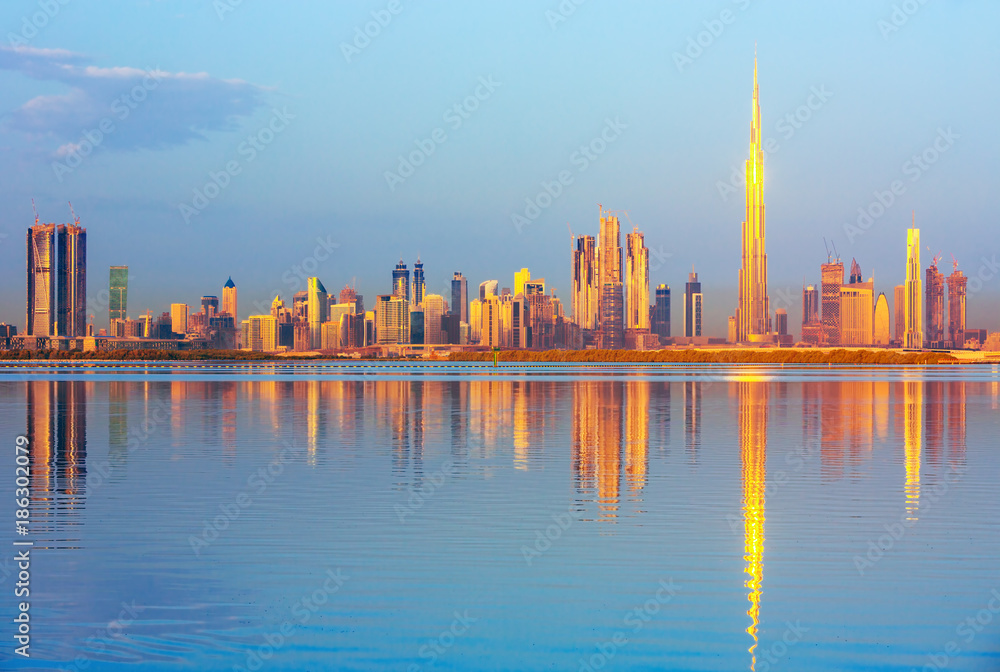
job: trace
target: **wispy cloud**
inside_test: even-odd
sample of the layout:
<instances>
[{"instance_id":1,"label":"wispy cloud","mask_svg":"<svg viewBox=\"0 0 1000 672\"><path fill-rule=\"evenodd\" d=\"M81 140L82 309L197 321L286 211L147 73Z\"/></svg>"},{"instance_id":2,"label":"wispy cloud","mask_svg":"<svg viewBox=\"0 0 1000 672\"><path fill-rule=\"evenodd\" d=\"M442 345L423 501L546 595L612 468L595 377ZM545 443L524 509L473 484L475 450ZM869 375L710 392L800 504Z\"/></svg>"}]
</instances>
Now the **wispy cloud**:
<instances>
[{"instance_id":1,"label":"wispy cloud","mask_svg":"<svg viewBox=\"0 0 1000 672\"><path fill-rule=\"evenodd\" d=\"M266 88L238 79L220 79L205 73L170 73L155 67L101 67L91 64L89 56L64 50L0 46L0 69L19 72L36 80L61 83L69 89L64 93L34 97L12 111L6 124L8 128L28 134L38 143L51 142L46 151L58 156L79 141L82 133L98 126L103 119L121 120L124 113L129 121L117 125L116 131L105 140L104 147L117 150L164 149L206 137L207 132L236 130L241 118L250 116L265 103Z\"/></svg>"}]
</instances>

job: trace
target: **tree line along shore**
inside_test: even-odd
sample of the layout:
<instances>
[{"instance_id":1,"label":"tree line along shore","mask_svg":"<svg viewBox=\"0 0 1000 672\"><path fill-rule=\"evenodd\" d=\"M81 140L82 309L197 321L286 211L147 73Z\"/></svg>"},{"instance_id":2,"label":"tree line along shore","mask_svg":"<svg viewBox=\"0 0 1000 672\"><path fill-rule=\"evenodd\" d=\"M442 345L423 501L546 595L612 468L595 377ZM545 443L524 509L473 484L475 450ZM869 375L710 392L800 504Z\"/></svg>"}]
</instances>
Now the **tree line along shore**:
<instances>
[{"instance_id":1,"label":"tree line along shore","mask_svg":"<svg viewBox=\"0 0 1000 672\"><path fill-rule=\"evenodd\" d=\"M647 351L617 350L558 350L542 351L506 350L495 353L499 362L638 363L809 364L912 365L973 363L977 360L960 360L945 352L904 352L888 350L838 349L831 350L803 349L686 349ZM344 359L359 360L331 355L278 356L273 354L240 350L195 350L189 351L125 350L102 352L44 351L13 350L0 352L0 361L207 361L215 360L236 361L283 361ZM493 362L494 352L452 352L446 361ZM417 358L414 362L428 361Z\"/></svg>"}]
</instances>

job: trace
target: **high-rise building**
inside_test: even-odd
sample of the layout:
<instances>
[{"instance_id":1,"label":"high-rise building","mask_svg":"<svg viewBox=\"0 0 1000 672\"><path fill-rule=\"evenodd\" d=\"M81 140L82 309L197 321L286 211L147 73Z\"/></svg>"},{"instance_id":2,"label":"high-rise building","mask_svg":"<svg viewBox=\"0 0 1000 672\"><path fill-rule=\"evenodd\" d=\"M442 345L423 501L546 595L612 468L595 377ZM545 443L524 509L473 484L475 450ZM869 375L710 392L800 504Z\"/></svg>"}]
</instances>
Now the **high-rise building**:
<instances>
[{"instance_id":1,"label":"high-rise building","mask_svg":"<svg viewBox=\"0 0 1000 672\"><path fill-rule=\"evenodd\" d=\"M620 226L618 217L611 214L599 206L600 218L598 257L599 281L600 292L599 299L599 340L601 349L620 349L624 343L624 308L622 262L622 250L620 242Z\"/></svg>"},{"instance_id":2,"label":"high-rise building","mask_svg":"<svg viewBox=\"0 0 1000 672\"><path fill-rule=\"evenodd\" d=\"M665 284L661 284L656 287L655 294L655 304L652 313L651 327L653 332L662 339L670 337L670 323L671 319L670 308L670 287Z\"/></svg>"},{"instance_id":3,"label":"high-rise building","mask_svg":"<svg viewBox=\"0 0 1000 672\"><path fill-rule=\"evenodd\" d=\"M625 324L625 329L649 329L649 276L648 249L644 243L644 235L635 226L633 232L626 235L625 268L626 315Z\"/></svg>"},{"instance_id":4,"label":"high-rise building","mask_svg":"<svg viewBox=\"0 0 1000 672\"><path fill-rule=\"evenodd\" d=\"M395 295L378 295L376 301L374 314L375 320L376 339L379 344L404 344L410 342L410 322L408 305L405 299Z\"/></svg>"},{"instance_id":5,"label":"high-rise building","mask_svg":"<svg viewBox=\"0 0 1000 672\"><path fill-rule=\"evenodd\" d=\"M689 275L689 279L685 286L684 301L684 337L702 337L703 296L701 289L701 285L696 272L692 271ZM739 337L739 332L737 332L737 340Z\"/></svg>"},{"instance_id":6,"label":"high-rise building","mask_svg":"<svg viewBox=\"0 0 1000 672\"><path fill-rule=\"evenodd\" d=\"M475 299L470 302L470 326L469 343L474 344L479 343L481 335L482 315L482 308L485 301L479 299Z\"/></svg>"},{"instance_id":7,"label":"high-rise building","mask_svg":"<svg viewBox=\"0 0 1000 672\"><path fill-rule=\"evenodd\" d=\"M58 254L57 273L57 335L69 337L81 337L86 335L86 229L76 225L58 225L56 234Z\"/></svg>"},{"instance_id":8,"label":"high-rise building","mask_svg":"<svg viewBox=\"0 0 1000 672\"><path fill-rule=\"evenodd\" d=\"M518 294L508 302L510 315L508 331L510 347L521 349L531 347L529 313L528 302L524 294Z\"/></svg>"},{"instance_id":9,"label":"high-rise building","mask_svg":"<svg viewBox=\"0 0 1000 672\"><path fill-rule=\"evenodd\" d=\"M573 277L572 300L573 319L581 329L594 330L598 328L598 304L599 294L598 271L596 242L594 237L584 235L576 237L573 253Z\"/></svg>"},{"instance_id":10,"label":"high-rise building","mask_svg":"<svg viewBox=\"0 0 1000 672\"><path fill-rule=\"evenodd\" d=\"M894 289L894 340L897 345L902 345L904 341L906 328L905 311L905 303L906 289L905 285L897 285Z\"/></svg>"},{"instance_id":11,"label":"high-rise building","mask_svg":"<svg viewBox=\"0 0 1000 672\"><path fill-rule=\"evenodd\" d=\"M109 305L109 320L120 319L126 319L127 311L128 267L129 266L111 266L109 276L109 286L110 290Z\"/></svg>"},{"instance_id":12,"label":"high-rise building","mask_svg":"<svg viewBox=\"0 0 1000 672\"><path fill-rule=\"evenodd\" d=\"M207 320L208 319L218 316L219 312L219 299L215 296L202 296L201 301L202 312Z\"/></svg>"},{"instance_id":13,"label":"high-rise building","mask_svg":"<svg viewBox=\"0 0 1000 672\"><path fill-rule=\"evenodd\" d=\"M920 231L915 226L915 216L914 224L907 232L907 268L905 290L905 329L903 347L913 349L923 349L923 329L920 266Z\"/></svg>"},{"instance_id":14,"label":"high-rise building","mask_svg":"<svg viewBox=\"0 0 1000 672\"><path fill-rule=\"evenodd\" d=\"M788 320L787 311L780 308L776 310L775 316L776 326L776 331L778 335L788 335Z\"/></svg>"},{"instance_id":15,"label":"high-rise building","mask_svg":"<svg viewBox=\"0 0 1000 672\"><path fill-rule=\"evenodd\" d=\"M170 315L171 319L171 328L172 332L182 337L187 333L188 329L189 308L187 304L179 303L175 303L171 305Z\"/></svg>"},{"instance_id":16,"label":"high-rise building","mask_svg":"<svg viewBox=\"0 0 1000 672\"><path fill-rule=\"evenodd\" d=\"M856 260L852 260L850 278L853 282L841 287L840 306L840 314L841 330L839 343L843 345L858 346L869 346L873 344L874 288L873 280L866 282L861 282L862 276L861 270Z\"/></svg>"},{"instance_id":17,"label":"high-rise building","mask_svg":"<svg viewBox=\"0 0 1000 672\"><path fill-rule=\"evenodd\" d=\"M28 228L26 240L27 258L27 282L26 327L25 334L29 336L48 336L55 335L56 309L56 267L57 257L55 243L55 224L38 224L37 219L35 225Z\"/></svg>"},{"instance_id":18,"label":"high-rise building","mask_svg":"<svg viewBox=\"0 0 1000 672\"><path fill-rule=\"evenodd\" d=\"M501 301L499 296L493 294L486 297L482 304L480 335L479 344L485 346L492 348L501 346Z\"/></svg>"},{"instance_id":19,"label":"high-rise building","mask_svg":"<svg viewBox=\"0 0 1000 672\"><path fill-rule=\"evenodd\" d=\"M230 276L223 287L222 298L222 303L221 312L230 315L236 321L238 321L238 294L237 289Z\"/></svg>"},{"instance_id":20,"label":"high-rise building","mask_svg":"<svg viewBox=\"0 0 1000 672\"><path fill-rule=\"evenodd\" d=\"M352 303L356 303L358 296L355 289L349 285L347 285L339 292L339 303L343 304ZM356 305L356 312L363 312L363 310L359 310Z\"/></svg>"},{"instance_id":21,"label":"high-rise building","mask_svg":"<svg viewBox=\"0 0 1000 672\"><path fill-rule=\"evenodd\" d=\"M767 286L767 260L765 248L765 209L763 197L764 175L764 155L762 144L756 57L754 71L754 83L750 140L750 157L746 162L746 215L742 227L742 264L739 276L739 305L736 316L738 342L759 341L767 334L770 314Z\"/></svg>"},{"instance_id":22,"label":"high-rise building","mask_svg":"<svg viewBox=\"0 0 1000 672\"><path fill-rule=\"evenodd\" d=\"M485 301L490 296L494 296L498 295L499 284L497 280L488 280L481 283L479 287L479 301Z\"/></svg>"},{"instance_id":23,"label":"high-rise building","mask_svg":"<svg viewBox=\"0 0 1000 672\"><path fill-rule=\"evenodd\" d=\"M309 277L307 283L308 319L311 349L320 349L322 345L322 324L328 320L329 303L328 294L320 280L315 277Z\"/></svg>"},{"instance_id":24,"label":"high-rise building","mask_svg":"<svg viewBox=\"0 0 1000 672\"><path fill-rule=\"evenodd\" d=\"M813 284L803 287L802 304L802 342L814 345L821 345L823 338L823 330L820 318L820 296L819 291Z\"/></svg>"},{"instance_id":25,"label":"high-rise building","mask_svg":"<svg viewBox=\"0 0 1000 672\"><path fill-rule=\"evenodd\" d=\"M410 280L409 271L401 258L392 273L393 283L393 295L410 302Z\"/></svg>"},{"instance_id":26,"label":"high-rise building","mask_svg":"<svg viewBox=\"0 0 1000 672\"><path fill-rule=\"evenodd\" d=\"M264 352L272 352L278 350L278 321L273 315L251 315L248 319L247 341L246 345L251 351Z\"/></svg>"},{"instance_id":27,"label":"high-rise building","mask_svg":"<svg viewBox=\"0 0 1000 672\"><path fill-rule=\"evenodd\" d=\"M957 260L953 265L953 273L947 278L948 288L948 337L953 348L963 348L965 343L964 333L966 326L967 277L958 268Z\"/></svg>"},{"instance_id":28,"label":"high-rise building","mask_svg":"<svg viewBox=\"0 0 1000 672\"><path fill-rule=\"evenodd\" d=\"M891 324L889 308L887 299L884 293L880 293L875 305L873 327L873 342L875 346L888 347L891 342Z\"/></svg>"},{"instance_id":29,"label":"high-rise building","mask_svg":"<svg viewBox=\"0 0 1000 672\"><path fill-rule=\"evenodd\" d=\"M822 309L823 341L824 345L839 345L841 337L841 289L843 285L844 273L844 263L838 260L837 262L828 261L828 263L821 265L822 291Z\"/></svg>"},{"instance_id":30,"label":"high-rise building","mask_svg":"<svg viewBox=\"0 0 1000 672\"><path fill-rule=\"evenodd\" d=\"M925 313L926 322L925 341L927 347L936 348L944 348L945 334L945 298L944 275L937 268L937 258L934 258L931 265L926 271L925 298L926 296Z\"/></svg>"},{"instance_id":31,"label":"high-rise building","mask_svg":"<svg viewBox=\"0 0 1000 672\"><path fill-rule=\"evenodd\" d=\"M451 312L459 316L460 322L468 322L469 318L468 295L468 282L461 272L454 272L451 284Z\"/></svg>"},{"instance_id":32,"label":"high-rise building","mask_svg":"<svg viewBox=\"0 0 1000 672\"><path fill-rule=\"evenodd\" d=\"M412 286L412 301L413 305L417 306L422 305L426 291L426 286L424 274L423 264L418 256L417 260L414 266Z\"/></svg>"},{"instance_id":33,"label":"high-rise building","mask_svg":"<svg viewBox=\"0 0 1000 672\"><path fill-rule=\"evenodd\" d=\"M519 271L515 272L514 283L514 288L513 292L514 296L521 294L526 295L525 284L531 280L531 274L529 268L523 268Z\"/></svg>"},{"instance_id":34,"label":"high-rise building","mask_svg":"<svg viewBox=\"0 0 1000 672\"><path fill-rule=\"evenodd\" d=\"M423 343L428 344L443 344L447 343L447 334L442 331L442 317L447 313L447 304L442 296L434 294L425 295L423 302L424 324L424 338Z\"/></svg>"}]
</instances>

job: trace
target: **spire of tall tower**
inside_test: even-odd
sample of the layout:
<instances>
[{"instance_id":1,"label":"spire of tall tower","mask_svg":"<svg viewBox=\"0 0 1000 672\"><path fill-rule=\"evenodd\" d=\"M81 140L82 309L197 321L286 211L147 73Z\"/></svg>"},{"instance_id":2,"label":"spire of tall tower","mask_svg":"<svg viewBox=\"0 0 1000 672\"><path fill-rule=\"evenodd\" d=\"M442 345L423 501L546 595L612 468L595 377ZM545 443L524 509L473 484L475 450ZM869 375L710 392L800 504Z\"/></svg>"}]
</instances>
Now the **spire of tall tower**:
<instances>
[{"instance_id":1,"label":"spire of tall tower","mask_svg":"<svg viewBox=\"0 0 1000 672\"><path fill-rule=\"evenodd\" d=\"M751 138L748 159L746 163L746 215L742 225L742 262L739 277L739 302L735 317L737 342L758 341L769 332L769 309L767 291L767 263L765 249L765 232L763 190L764 174L759 98L757 63L755 46L753 98L752 103Z\"/></svg>"}]
</instances>

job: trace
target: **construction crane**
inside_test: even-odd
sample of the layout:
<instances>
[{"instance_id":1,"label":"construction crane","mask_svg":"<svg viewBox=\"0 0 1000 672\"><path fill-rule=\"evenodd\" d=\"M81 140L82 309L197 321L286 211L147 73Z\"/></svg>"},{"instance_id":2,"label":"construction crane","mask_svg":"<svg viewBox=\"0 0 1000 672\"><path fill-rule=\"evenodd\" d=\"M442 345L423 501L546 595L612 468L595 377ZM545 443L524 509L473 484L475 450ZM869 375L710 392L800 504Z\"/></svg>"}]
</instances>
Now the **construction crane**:
<instances>
[{"instance_id":1,"label":"construction crane","mask_svg":"<svg viewBox=\"0 0 1000 672\"><path fill-rule=\"evenodd\" d=\"M958 270L958 263L953 253L951 255L953 263L953 272L957 272Z\"/></svg>"},{"instance_id":2,"label":"construction crane","mask_svg":"<svg viewBox=\"0 0 1000 672\"><path fill-rule=\"evenodd\" d=\"M33 212L34 212L34 221L36 227L39 223L39 218L33 197L31 200Z\"/></svg>"},{"instance_id":3,"label":"construction crane","mask_svg":"<svg viewBox=\"0 0 1000 672\"><path fill-rule=\"evenodd\" d=\"M69 207L71 211L71 214L73 218L74 225L78 227L80 224L80 218L76 215L72 205L71 202L67 202L69 203Z\"/></svg>"}]
</instances>

